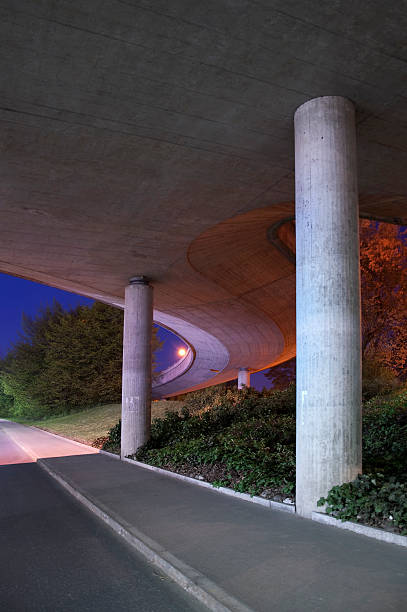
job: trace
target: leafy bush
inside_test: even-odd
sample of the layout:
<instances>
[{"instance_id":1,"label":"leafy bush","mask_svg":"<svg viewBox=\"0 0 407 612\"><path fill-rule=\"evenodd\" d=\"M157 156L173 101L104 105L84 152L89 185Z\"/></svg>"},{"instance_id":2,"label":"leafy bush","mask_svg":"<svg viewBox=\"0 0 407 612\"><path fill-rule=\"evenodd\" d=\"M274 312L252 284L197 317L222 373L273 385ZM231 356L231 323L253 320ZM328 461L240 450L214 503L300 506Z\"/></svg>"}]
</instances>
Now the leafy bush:
<instances>
[{"instance_id":1,"label":"leafy bush","mask_svg":"<svg viewBox=\"0 0 407 612\"><path fill-rule=\"evenodd\" d=\"M358 521L369 525L390 528L407 536L407 392L403 391L394 397L375 397L365 404L363 412L363 464L366 474L349 483L333 487L325 498L321 498L318 503L319 507L327 503L326 512L339 519Z\"/></svg>"},{"instance_id":2,"label":"leafy bush","mask_svg":"<svg viewBox=\"0 0 407 612\"><path fill-rule=\"evenodd\" d=\"M0 417L6 418L12 415L14 406L14 402L13 397L6 392L6 386L3 382L0 375Z\"/></svg>"},{"instance_id":3,"label":"leafy bush","mask_svg":"<svg viewBox=\"0 0 407 612\"><path fill-rule=\"evenodd\" d=\"M111 452L115 453L120 454L121 442L121 419L119 422L110 429L108 433L107 440L103 443L102 449Z\"/></svg>"},{"instance_id":4,"label":"leafy bush","mask_svg":"<svg viewBox=\"0 0 407 612\"><path fill-rule=\"evenodd\" d=\"M181 413L168 413L163 419L155 419L152 425L150 439L135 455L135 459L154 465L188 473L196 468L216 466L215 474L206 477L217 486L230 486L239 491L257 494L267 489L282 493L284 497L293 492L295 476L295 389L293 385L285 391L265 392L260 393L253 389L236 390L219 386L213 389L190 394ZM109 432L108 442L103 447L107 450L119 449L120 441L120 423Z\"/></svg>"},{"instance_id":5,"label":"leafy bush","mask_svg":"<svg viewBox=\"0 0 407 612\"><path fill-rule=\"evenodd\" d=\"M141 461L188 475L203 476L216 486L227 486L241 492L279 497L293 494L295 477L295 388L293 385L283 391L268 391L260 393L252 389L242 390L221 388L190 395L181 414L168 413L165 418L153 421L150 441L137 451L135 458ZM369 473L379 472L378 476L362 476L355 481L332 489L321 503L327 503L331 514L345 520L361 520L373 525L385 525L389 522L398 529L405 529L405 492L407 457L407 390L394 397L377 397L366 403L363 412L363 455L364 469ZM111 430L109 441L110 448L120 448L120 424Z\"/></svg>"},{"instance_id":6,"label":"leafy bush","mask_svg":"<svg viewBox=\"0 0 407 612\"><path fill-rule=\"evenodd\" d=\"M326 513L342 520L355 521L374 526L392 528L403 535L407 535L407 483L399 481L394 477L387 478L381 474L374 475L359 475L354 481L333 487L329 492L326 498L321 498L318 502L318 507L327 504Z\"/></svg>"},{"instance_id":7,"label":"leafy bush","mask_svg":"<svg viewBox=\"0 0 407 612\"><path fill-rule=\"evenodd\" d=\"M136 452L135 458L156 466L188 469L202 466L217 465L221 478L213 482L217 485L230 486L239 491L258 494L268 488L281 490L286 495L293 491L295 475L295 422L293 414L295 410L295 387L282 391L260 393L252 389L239 390L233 389L216 389L211 393L198 392L194 397L189 397L181 414L168 414L165 418L153 421L150 441Z\"/></svg>"},{"instance_id":8,"label":"leafy bush","mask_svg":"<svg viewBox=\"0 0 407 612\"><path fill-rule=\"evenodd\" d=\"M269 437L279 437L280 433L274 433L274 425L267 427L266 421L270 418L274 419L278 416L287 417L295 413L295 389L292 385L289 389L272 393L262 394L253 389L237 390L227 390L223 393L216 393L211 397L198 395L196 405L193 398L187 401L180 415L175 413L168 413L164 419L155 419L151 429L151 437L149 441L140 452L161 448L167 445L198 437L207 436L218 433L236 424L250 422L250 423L259 422L264 429L261 435L267 430Z\"/></svg>"},{"instance_id":9,"label":"leafy bush","mask_svg":"<svg viewBox=\"0 0 407 612\"><path fill-rule=\"evenodd\" d=\"M377 471L389 476L406 477L407 467L407 390L394 397L390 398L376 397L365 404L363 412L363 461L364 471L369 472Z\"/></svg>"},{"instance_id":10,"label":"leafy bush","mask_svg":"<svg viewBox=\"0 0 407 612\"><path fill-rule=\"evenodd\" d=\"M400 386L400 382L395 373L391 368L387 367L371 357L364 357L363 361L362 380L362 397L364 402L378 396L385 396L396 390Z\"/></svg>"}]
</instances>

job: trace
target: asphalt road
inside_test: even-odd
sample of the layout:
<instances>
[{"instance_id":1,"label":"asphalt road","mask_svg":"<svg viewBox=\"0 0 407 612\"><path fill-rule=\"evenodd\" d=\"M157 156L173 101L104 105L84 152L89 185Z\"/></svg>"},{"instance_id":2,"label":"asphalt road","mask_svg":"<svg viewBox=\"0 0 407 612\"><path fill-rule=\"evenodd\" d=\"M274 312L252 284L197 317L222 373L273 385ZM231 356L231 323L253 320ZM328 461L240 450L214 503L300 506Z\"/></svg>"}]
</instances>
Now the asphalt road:
<instances>
[{"instance_id":1,"label":"asphalt road","mask_svg":"<svg viewBox=\"0 0 407 612\"><path fill-rule=\"evenodd\" d=\"M115 534L85 509L43 472L32 460L5 432L0 421L0 612L9 612L110 611L165 612L204 611L203 607L167 578L161 575Z\"/></svg>"}]
</instances>

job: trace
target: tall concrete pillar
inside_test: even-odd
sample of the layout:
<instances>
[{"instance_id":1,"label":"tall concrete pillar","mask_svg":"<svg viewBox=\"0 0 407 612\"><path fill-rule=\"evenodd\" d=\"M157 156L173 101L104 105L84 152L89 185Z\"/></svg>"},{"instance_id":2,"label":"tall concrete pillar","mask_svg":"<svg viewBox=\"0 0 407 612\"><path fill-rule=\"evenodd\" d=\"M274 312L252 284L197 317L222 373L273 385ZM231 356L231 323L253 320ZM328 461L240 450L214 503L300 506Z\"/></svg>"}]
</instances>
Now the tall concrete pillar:
<instances>
[{"instance_id":1,"label":"tall concrete pillar","mask_svg":"<svg viewBox=\"0 0 407 612\"><path fill-rule=\"evenodd\" d=\"M248 369L249 368L239 368L238 377L238 389L242 389L245 385L248 389L250 386L250 373Z\"/></svg>"},{"instance_id":2,"label":"tall concrete pillar","mask_svg":"<svg viewBox=\"0 0 407 612\"><path fill-rule=\"evenodd\" d=\"M125 291L123 350L122 399L121 450L121 456L125 457L133 453L148 440L150 433L151 409L152 354L153 290L144 276L132 278Z\"/></svg>"},{"instance_id":3,"label":"tall concrete pillar","mask_svg":"<svg viewBox=\"0 0 407 612\"><path fill-rule=\"evenodd\" d=\"M307 102L295 112L296 219L297 379L297 513L309 518L321 496L325 496L331 487L354 479L361 470L361 367L359 247L357 169L354 107L349 100L339 97L321 97Z\"/></svg>"}]
</instances>

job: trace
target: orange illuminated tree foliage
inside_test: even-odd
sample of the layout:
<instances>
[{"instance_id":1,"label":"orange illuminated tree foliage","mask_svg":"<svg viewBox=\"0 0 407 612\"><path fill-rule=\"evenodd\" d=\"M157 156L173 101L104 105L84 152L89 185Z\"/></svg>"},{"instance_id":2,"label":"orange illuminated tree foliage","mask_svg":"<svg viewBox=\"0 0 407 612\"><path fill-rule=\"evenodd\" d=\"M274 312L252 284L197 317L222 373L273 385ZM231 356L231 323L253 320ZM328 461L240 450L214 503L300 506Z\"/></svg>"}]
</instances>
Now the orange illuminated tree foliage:
<instances>
[{"instance_id":1,"label":"orange illuminated tree foliage","mask_svg":"<svg viewBox=\"0 0 407 612\"><path fill-rule=\"evenodd\" d=\"M360 224L360 258L361 280L362 322L362 352L365 378L383 377L384 371L397 377L402 381L407 380L407 227L367 220L362 220ZM295 358L268 370L265 374L272 382L274 387L283 388L295 378Z\"/></svg>"},{"instance_id":2,"label":"orange illuminated tree foliage","mask_svg":"<svg viewBox=\"0 0 407 612\"><path fill-rule=\"evenodd\" d=\"M405 378L407 365L407 228L385 223L379 223L372 221L362 221L360 233L362 317L362 353L364 360L373 359L391 370L399 377Z\"/></svg>"}]
</instances>

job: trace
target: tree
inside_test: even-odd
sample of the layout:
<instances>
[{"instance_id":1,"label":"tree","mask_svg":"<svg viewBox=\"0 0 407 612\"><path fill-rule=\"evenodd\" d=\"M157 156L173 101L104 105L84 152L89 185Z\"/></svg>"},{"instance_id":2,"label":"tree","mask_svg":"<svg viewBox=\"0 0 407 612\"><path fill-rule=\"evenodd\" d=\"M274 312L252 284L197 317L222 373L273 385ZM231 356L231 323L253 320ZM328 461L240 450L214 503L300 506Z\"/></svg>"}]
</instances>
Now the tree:
<instances>
[{"instance_id":1,"label":"tree","mask_svg":"<svg viewBox=\"0 0 407 612\"><path fill-rule=\"evenodd\" d=\"M14 402L13 397L6 393L6 389L0 377L0 417L6 418L12 415L14 410Z\"/></svg>"},{"instance_id":2,"label":"tree","mask_svg":"<svg viewBox=\"0 0 407 612\"><path fill-rule=\"evenodd\" d=\"M55 303L53 307L44 309L35 318L23 317L23 332L20 339L0 365L2 389L13 401L12 414L33 417L62 413L101 403L118 402L121 396L122 347L123 311L101 303L95 302L92 307L80 306L66 313L59 304ZM155 327L153 327L153 355L162 345L158 340Z\"/></svg>"},{"instance_id":3,"label":"tree","mask_svg":"<svg viewBox=\"0 0 407 612\"><path fill-rule=\"evenodd\" d=\"M364 388L364 395L371 395L374 389L384 388L389 389L393 386L392 380L396 377L405 381L407 377L407 228L385 223L370 221L362 221L360 227L361 298L362 306L362 348ZM273 383L276 388L285 388L295 377L295 358L268 370L265 374Z\"/></svg>"},{"instance_id":4,"label":"tree","mask_svg":"<svg viewBox=\"0 0 407 612\"><path fill-rule=\"evenodd\" d=\"M396 376L403 378L407 365L407 228L389 224L363 220L361 224L361 285L362 307L362 355L365 360L373 360L382 366L392 370Z\"/></svg>"},{"instance_id":5,"label":"tree","mask_svg":"<svg viewBox=\"0 0 407 612\"><path fill-rule=\"evenodd\" d=\"M0 366L2 387L7 396L12 398L13 405L12 414L16 416L23 416L32 417L40 415L44 410L42 398L38 391L38 382L41 376L44 365L45 355L47 344L46 332L52 321L57 319L63 315L63 309L56 301L53 306L41 309L37 316L33 318L23 314L22 323L22 331L18 342L2 361Z\"/></svg>"},{"instance_id":6,"label":"tree","mask_svg":"<svg viewBox=\"0 0 407 612\"><path fill-rule=\"evenodd\" d=\"M296 358L294 357L289 360L271 368L264 374L272 383L272 387L275 389L281 390L285 389L295 380L296 376Z\"/></svg>"}]
</instances>

